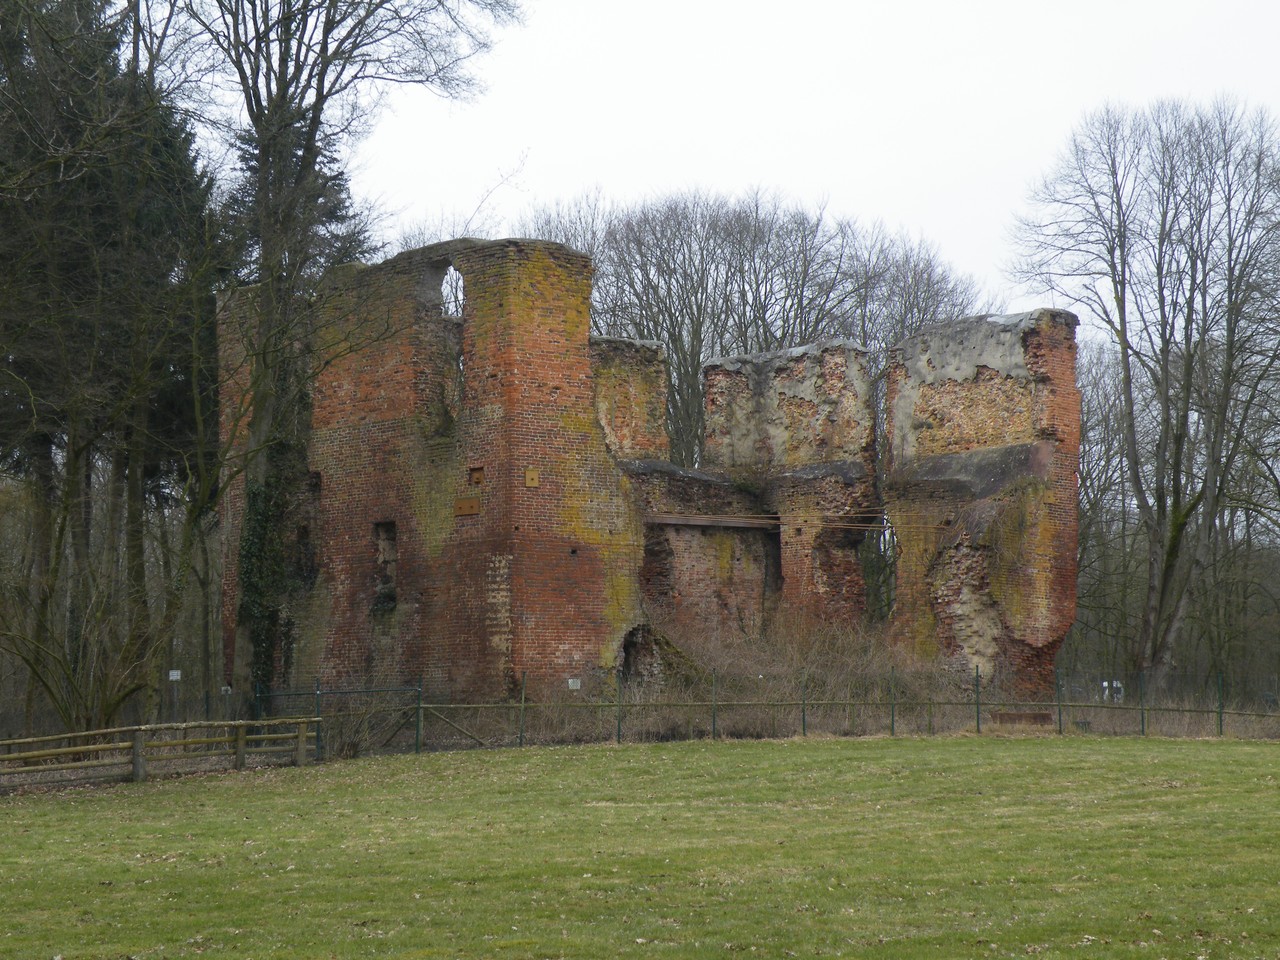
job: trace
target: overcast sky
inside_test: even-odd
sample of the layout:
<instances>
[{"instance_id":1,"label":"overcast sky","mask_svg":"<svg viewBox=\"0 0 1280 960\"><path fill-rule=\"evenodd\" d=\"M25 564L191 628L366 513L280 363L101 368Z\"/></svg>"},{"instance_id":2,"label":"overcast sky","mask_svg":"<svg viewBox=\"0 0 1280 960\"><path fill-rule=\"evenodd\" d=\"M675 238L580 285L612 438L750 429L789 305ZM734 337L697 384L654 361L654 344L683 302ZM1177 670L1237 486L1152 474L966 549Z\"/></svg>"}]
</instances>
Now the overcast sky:
<instances>
[{"instance_id":1,"label":"overcast sky","mask_svg":"<svg viewBox=\"0 0 1280 960\"><path fill-rule=\"evenodd\" d=\"M1013 253L1009 230L1034 181L1047 171L1081 117L1106 103L1141 105L1166 96L1204 102L1225 94L1280 115L1280 3L1155 0L1057 3L944 0L787 0L526 0L525 23L498 32L495 49L475 66L487 90L470 102L450 103L423 91L396 91L356 155L355 188L387 212L389 236L416 222L466 221L481 204L484 221L504 234L529 209L598 188L607 198L630 202L693 188L732 194L759 187L811 207L821 204L833 215L883 223L932 241L952 265L976 276L1005 307L1021 310L1045 301L1013 287L1003 272Z\"/></svg>"}]
</instances>

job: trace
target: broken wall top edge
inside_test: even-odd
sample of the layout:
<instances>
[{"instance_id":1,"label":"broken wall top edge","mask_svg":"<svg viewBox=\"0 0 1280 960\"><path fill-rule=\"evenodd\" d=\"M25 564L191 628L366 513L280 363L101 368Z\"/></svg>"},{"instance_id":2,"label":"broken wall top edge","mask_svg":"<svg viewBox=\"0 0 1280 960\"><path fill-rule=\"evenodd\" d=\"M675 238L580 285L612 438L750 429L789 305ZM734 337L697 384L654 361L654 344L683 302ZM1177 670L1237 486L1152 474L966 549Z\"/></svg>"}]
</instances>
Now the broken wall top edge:
<instances>
[{"instance_id":1,"label":"broken wall top edge","mask_svg":"<svg viewBox=\"0 0 1280 960\"><path fill-rule=\"evenodd\" d=\"M589 338L589 342L593 345L597 344L604 347L615 346L656 352L665 357L666 348L660 341L596 334L592 333Z\"/></svg>"},{"instance_id":2,"label":"broken wall top edge","mask_svg":"<svg viewBox=\"0 0 1280 960\"><path fill-rule=\"evenodd\" d=\"M516 238L488 239L468 237L461 237L442 241L403 251L382 261L378 265L403 265L421 261L424 265L444 261L451 262L456 258L469 252L504 247L515 249L539 249L584 260L590 260L587 254L559 242L534 238Z\"/></svg>"},{"instance_id":3,"label":"broken wall top edge","mask_svg":"<svg viewBox=\"0 0 1280 960\"><path fill-rule=\"evenodd\" d=\"M934 383L944 380L970 380L976 376L979 366L991 369L1004 376L1029 378L1022 337L1043 324L1068 326L1074 331L1079 319L1070 312L1053 308L1040 308L1032 311L1005 315L986 314L927 325L915 334L902 340L894 349L895 358L905 367L910 377L922 383Z\"/></svg>"},{"instance_id":4,"label":"broken wall top edge","mask_svg":"<svg viewBox=\"0 0 1280 960\"><path fill-rule=\"evenodd\" d=\"M734 371L744 366L760 366L818 354L831 349L845 349L865 358L869 353L853 339L829 339L787 349L754 354L741 354L717 357L713 357L703 364L702 368L704 372L710 369L725 369Z\"/></svg>"}]
</instances>

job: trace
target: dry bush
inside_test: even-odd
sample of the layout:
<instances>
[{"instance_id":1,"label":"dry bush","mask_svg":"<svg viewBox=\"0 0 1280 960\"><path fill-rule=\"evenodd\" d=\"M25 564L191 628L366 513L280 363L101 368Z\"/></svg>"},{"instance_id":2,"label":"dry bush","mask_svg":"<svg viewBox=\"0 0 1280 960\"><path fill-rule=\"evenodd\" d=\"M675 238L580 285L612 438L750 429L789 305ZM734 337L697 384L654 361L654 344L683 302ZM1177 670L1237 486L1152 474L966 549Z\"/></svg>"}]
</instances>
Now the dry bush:
<instances>
[{"instance_id":1,"label":"dry bush","mask_svg":"<svg viewBox=\"0 0 1280 960\"><path fill-rule=\"evenodd\" d=\"M709 715L680 704L709 702L717 700L717 731L720 735L759 738L795 735L802 730L847 735L888 732L891 723L889 703L902 702L905 721L917 714L920 732L939 732L947 719L941 710L926 703L964 699L968 691L963 676L936 661L922 662L902 647L888 643L882 628L875 624L835 625L793 610L774 616L772 626L753 634L742 631L693 629L673 622L655 626L686 659L680 670L667 672L659 689L646 689L632 696L646 699L637 732L652 739L709 733Z\"/></svg>"}]
</instances>

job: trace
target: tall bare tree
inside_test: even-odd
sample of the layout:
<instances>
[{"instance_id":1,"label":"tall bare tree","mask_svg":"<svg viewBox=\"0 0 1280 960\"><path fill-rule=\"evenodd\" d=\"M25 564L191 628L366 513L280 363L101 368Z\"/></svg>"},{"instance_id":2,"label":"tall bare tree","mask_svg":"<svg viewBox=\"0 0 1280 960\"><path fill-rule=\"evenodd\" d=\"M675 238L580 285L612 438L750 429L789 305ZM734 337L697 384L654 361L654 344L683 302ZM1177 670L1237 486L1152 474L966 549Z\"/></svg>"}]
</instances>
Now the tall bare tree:
<instances>
[{"instance_id":1,"label":"tall bare tree","mask_svg":"<svg viewBox=\"0 0 1280 960\"><path fill-rule=\"evenodd\" d=\"M1115 343L1126 497L1145 539L1142 616L1128 651L1129 668L1164 675L1171 669L1194 597L1204 589L1217 542L1240 490L1240 474L1252 451L1249 425L1272 401L1280 336L1280 184L1275 124L1269 115L1224 100L1205 107L1163 102L1141 110L1104 109L1087 117L1071 137L1061 160L1033 193L1036 213L1022 223L1023 274L1063 299L1076 302Z\"/></svg>"}]
</instances>

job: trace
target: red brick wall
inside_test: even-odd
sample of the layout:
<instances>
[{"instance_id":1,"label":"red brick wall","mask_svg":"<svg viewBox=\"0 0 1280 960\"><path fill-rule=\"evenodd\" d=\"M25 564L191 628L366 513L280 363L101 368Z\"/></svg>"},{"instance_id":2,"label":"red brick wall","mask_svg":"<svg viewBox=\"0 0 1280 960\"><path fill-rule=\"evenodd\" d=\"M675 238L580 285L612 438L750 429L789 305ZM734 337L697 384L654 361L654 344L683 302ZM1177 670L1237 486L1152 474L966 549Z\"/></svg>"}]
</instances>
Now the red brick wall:
<instances>
[{"instance_id":1,"label":"red brick wall","mask_svg":"<svg viewBox=\"0 0 1280 960\"><path fill-rule=\"evenodd\" d=\"M849 623L865 609L865 590L856 548L877 514L874 441L862 353L845 342L720 362L707 367L707 469L685 471L666 463L665 367L656 346L589 338L590 264L587 257L550 242L512 241L444 243L334 275L321 302L316 342L323 361L312 391L307 483L295 512L319 575L287 598L297 643L278 658L278 686L422 680L429 695L452 698L509 695L527 673L532 689L562 690L569 679L611 674L625 638L650 618L702 631L757 631L778 611ZM989 660L1039 689L1074 612L1075 476L1080 400L1074 386L1074 317L1045 310L1010 326L971 321L929 332L900 351L889 375L890 508L901 546L895 628L906 641L981 660L986 634L996 634ZM223 304L221 335L223 437L239 443L246 381L239 336L252 317L252 290ZM247 676L248 651L236 649L237 561L244 485L232 478L222 504L224 555L223 631L229 676ZM463 319L442 316L440 286L451 263L465 279ZM974 455L1002 481L971 477Z\"/></svg>"},{"instance_id":2,"label":"red brick wall","mask_svg":"<svg viewBox=\"0 0 1280 960\"><path fill-rule=\"evenodd\" d=\"M314 382L308 464L318 479L310 536L321 572L314 587L292 600L298 643L282 685L373 679L424 680L429 692L444 697L509 693L527 670L531 683L564 687L566 680L611 667L624 634L641 620L639 574L643 548L642 526L595 414L588 344L590 268L587 258L554 244L508 240L497 243L458 242L412 252L365 270L349 271L331 284L318 339L329 361ZM229 562L224 597L224 637L233 652L239 505L234 493L223 506L224 540ZM464 277L466 304L460 339L456 321L440 317L440 283L450 262ZM395 603L378 594L387 573L374 536L377 524L396 525ZM474 512L461 508L472 497L478 502Z\"/></svg>"},{"instance_id":3,"label":"red brick wall","mask_svg":"<svg viewBox=\"0 0 1280 960\"><path fill-rule=\"evenodd\" d=\"M641 581L646 608L652 619L677 640L691 633L709 636L760 630L770 613L779 588L777 526L769 522L757 494L725 477L654 461L636 461L627 465L631 486L649 516ZM756 527L726 526L724 519L758 518L765 525Z\"/></svg>"},{"instance_id":4,"label":"red brick wall","mask_svg":"<svg viewBox=\"0 0 1280 960\"><path fill-rule=\"evenodd\" d=\"M833 342L768 354L714 361L703 370L706 383L706 459L709 469L721 471L759 490L759 512L778 515L781 601L785 609L804 612L809 619L851 621L865 611L865 586L856 549L865 535L864 524L879 512L873 483L875 450L873 420L867 402L871 391L865 370L865 353L847 342Z\"/></svg>"},{"instance_id":5,"label":"red brick wall","mask_svg":"<svg viewBox=\"0 0 1280 960\"><path fill-rule=\"evenodd\" d=\"M905 342L892 358L887 387L889 442L885 508L899 541L893 633L923 652L936 647L982 669L986 676L1002 676L1022 694L1045 695L1052 691L1054 657L1075 615L1078 457L1081 401L1075 383L1075 316L1061 311L1044 310L1012 318L978 319L932 328Z\"/></svg>"},{"instance_id":6,"label":"red brick wall","mask_svg":"<svg viewBox=\"0 0 1280 960\"><path fill-rule=\"evenodd\" d=\"M595 414L589 347L590 260L556 244L505 241L469 247L454 260L467 283L464 343L466 382L463 407L475 421L463 420L462 441L470 466L483 466L486 472L481 516L460 519L459 561L477 536L491 560L482 614L490 647L510 646L511 681L526 670L532 683L564 687L565 680L612 668L622 637L640 620L639 571L644 546L639 513L626 494L624 478L606 449L603 430ZM509 564L509 602L500 597L501 564ZM467 612L467 625L475 628L478 611L474 606Z\"/></svg>"}]
</instances>

